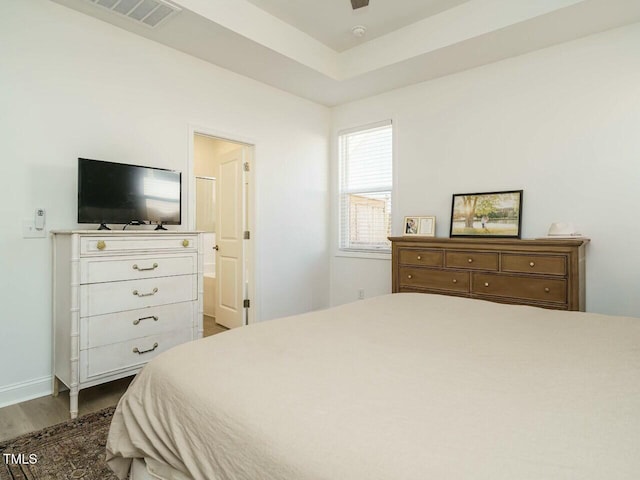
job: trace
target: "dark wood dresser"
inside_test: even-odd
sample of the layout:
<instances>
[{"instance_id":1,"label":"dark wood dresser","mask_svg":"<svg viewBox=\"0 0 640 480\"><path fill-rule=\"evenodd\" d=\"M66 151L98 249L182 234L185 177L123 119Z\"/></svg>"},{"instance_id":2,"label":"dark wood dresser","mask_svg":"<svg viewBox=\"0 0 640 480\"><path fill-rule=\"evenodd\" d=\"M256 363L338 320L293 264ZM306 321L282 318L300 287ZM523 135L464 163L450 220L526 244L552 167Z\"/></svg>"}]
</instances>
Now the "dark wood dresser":
<instances>
[{"instance_id":1,"label":"dark wood dresser","mask_svg":"<svg viewBox=\"0 0 640 480\"><path fill-rule=\"evenodd\" d=\"M390 237L392 244L392 292L424 292L477 298L505 303L532 305L546 308L585 311L585 249L588 239L549 239L539 240L409 237Z\"/></svg>"}]
</instances>

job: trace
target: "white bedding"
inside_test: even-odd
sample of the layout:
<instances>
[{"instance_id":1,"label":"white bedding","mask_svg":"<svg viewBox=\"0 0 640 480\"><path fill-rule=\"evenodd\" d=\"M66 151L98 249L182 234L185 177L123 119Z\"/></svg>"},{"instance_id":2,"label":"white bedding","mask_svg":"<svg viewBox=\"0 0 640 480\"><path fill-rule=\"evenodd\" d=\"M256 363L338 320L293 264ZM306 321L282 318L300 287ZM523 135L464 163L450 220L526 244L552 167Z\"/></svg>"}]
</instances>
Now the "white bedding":
<instances>
[{"instance_id":1,"label":"white bedding","mask_svg":"<svg viewBox=\"0 0 640 480\"><path fill-rule=\"evenodd\" d=\"M107 444L109 465L124 479L132 458L148 458L151 464L168 466L197 480L239 479L320 480L359 479L424 480L472 480L640 479L640 320L499 304L447 296L405 293L379 297L323 311L256 324L176 347L156 358L142 370L118 405Z\"/></svg>"}]
</instances>

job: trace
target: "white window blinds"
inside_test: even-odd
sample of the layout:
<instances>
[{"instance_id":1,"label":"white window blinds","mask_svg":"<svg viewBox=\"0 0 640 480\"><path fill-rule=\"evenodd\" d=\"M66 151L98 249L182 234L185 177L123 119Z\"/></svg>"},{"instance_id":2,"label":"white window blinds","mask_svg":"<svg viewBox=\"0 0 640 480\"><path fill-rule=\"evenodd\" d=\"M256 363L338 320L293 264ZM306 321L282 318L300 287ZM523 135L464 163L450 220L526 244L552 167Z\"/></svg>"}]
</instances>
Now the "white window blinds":
<instances>
[{"instance_id":1,"label":"white window blinds","mask_svg":"<svg viewBox=\"0 0 640 480\"><path fill-rule=\"evenodd\" d=\"M344 250L379 252L390 252L390 243L387 238L391 232L392 153L392 126L390 121L339 133L340 194L339 227L340 232L339 249Z\"/></svg>"}]
</instances>

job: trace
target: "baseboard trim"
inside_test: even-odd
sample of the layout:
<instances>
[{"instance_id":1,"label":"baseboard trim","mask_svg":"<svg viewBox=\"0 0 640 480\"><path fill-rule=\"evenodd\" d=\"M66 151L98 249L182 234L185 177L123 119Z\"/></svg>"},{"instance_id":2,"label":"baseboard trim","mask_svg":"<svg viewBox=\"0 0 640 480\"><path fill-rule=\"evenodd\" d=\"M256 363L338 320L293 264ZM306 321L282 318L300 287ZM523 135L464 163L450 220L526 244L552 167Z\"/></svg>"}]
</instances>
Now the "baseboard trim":
<instances>
[{"instance_id":1,"label":"baseboard trim","mask_svg":"<svg viewBox=\"0 0 640 480\"><path fill-rule=\"evenodd\" d=\"M52 379L51 375L31 380L8 385L0 388L0 408L19 403L36 398L52 394Z\"/></svg>"}]
</instances>

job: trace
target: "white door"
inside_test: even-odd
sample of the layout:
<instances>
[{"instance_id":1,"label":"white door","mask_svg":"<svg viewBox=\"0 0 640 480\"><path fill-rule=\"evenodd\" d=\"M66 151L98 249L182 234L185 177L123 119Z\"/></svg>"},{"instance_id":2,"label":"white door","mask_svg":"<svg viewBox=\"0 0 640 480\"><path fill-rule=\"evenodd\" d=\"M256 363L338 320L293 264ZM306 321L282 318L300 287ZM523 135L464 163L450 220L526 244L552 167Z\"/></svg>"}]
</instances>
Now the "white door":
<instances>
[{"instance_id":1,"label":"white door","mask_svg":"<svg viewBox=\"0 0 640 480\"><path fill-rule=\"evenodd\" d=\"M220 156L216 186L216 203L217 217L216 240L218 248L216 259L216 276L218 287L218 291L216 303L216 323L231 328L242 326L244 322L244 258L243 245L244 223L244 192L243 165L245 148L239 144L238 148Z\"/></svg>"}]
</instances>

